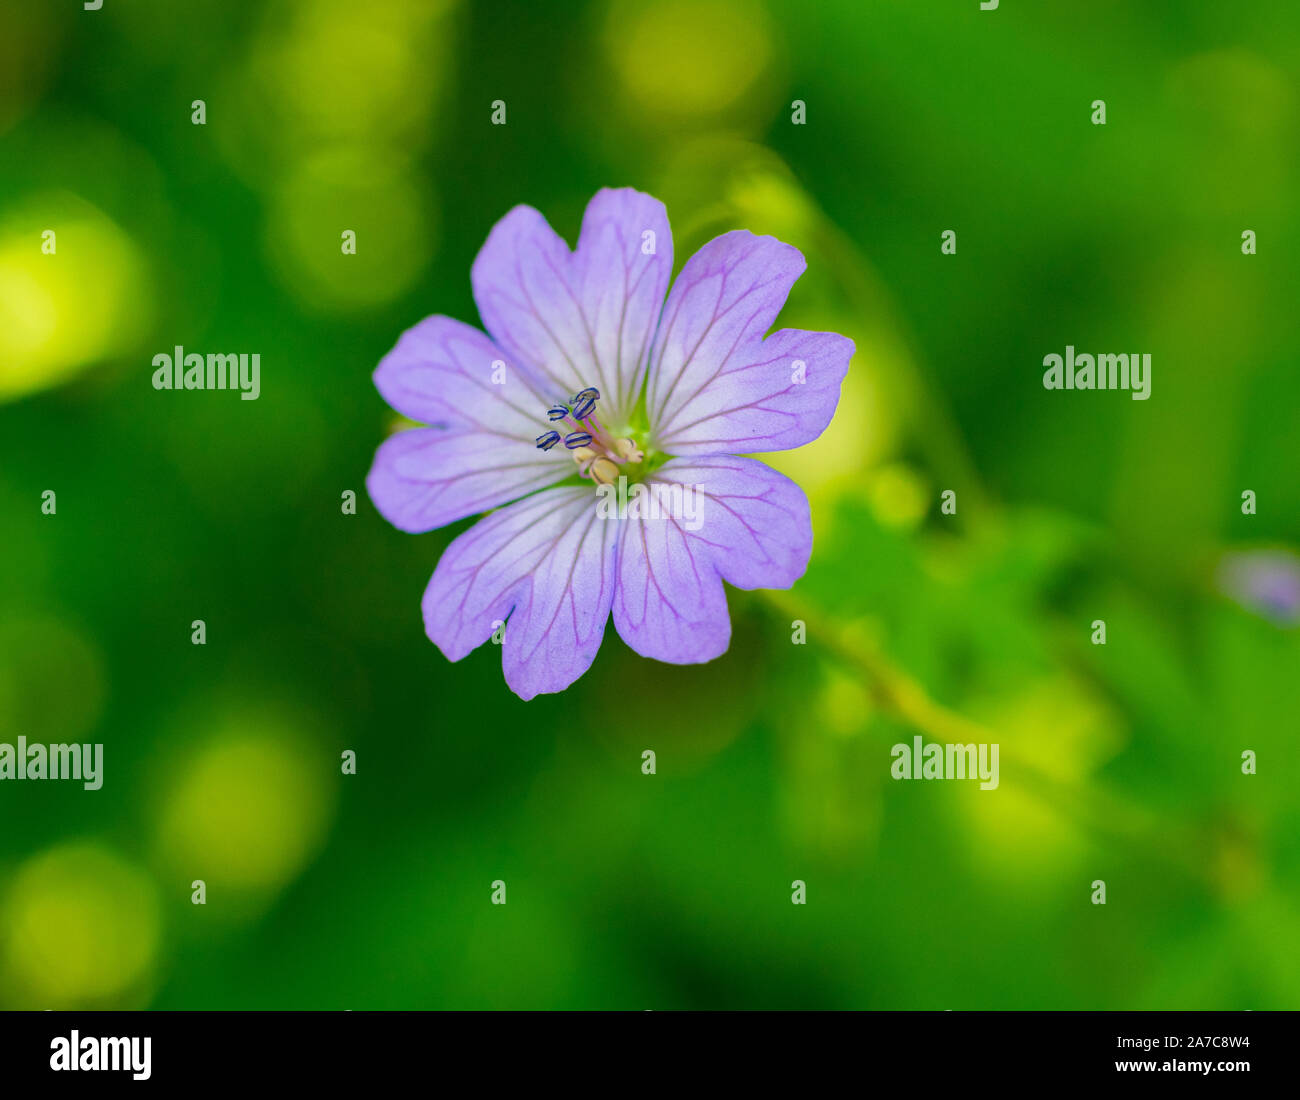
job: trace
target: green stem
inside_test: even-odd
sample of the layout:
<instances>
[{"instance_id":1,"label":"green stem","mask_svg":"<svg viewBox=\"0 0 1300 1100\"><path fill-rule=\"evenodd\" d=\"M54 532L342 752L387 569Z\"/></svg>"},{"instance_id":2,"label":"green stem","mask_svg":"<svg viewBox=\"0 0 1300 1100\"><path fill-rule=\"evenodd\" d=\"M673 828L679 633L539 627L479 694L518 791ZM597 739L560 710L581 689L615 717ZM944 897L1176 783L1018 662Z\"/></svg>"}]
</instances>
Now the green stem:
<instances>
[{"instance_id":1,"label":"green stem","mask_svg":"<svg viewBox=\"0 0 1300 1100\"><path fill-rule=\"evenodd\" d=\"M862 675L873 700L881 710L932 741L947 744L998 744L1000 757L1009 761L1024 789L1054 810L1066 812L1086 829L1119 845L1131 845L1136 837L1158 835L1173 844L1152 845L1152 850L1162 850L1189 877L1203 881L1211 876L1202 852L1204 839L1199 830L1185 824L1171 829L1166 819L1101 789L1068 783L1054 777L1004 743L997 731L959 713L932 698L926 689L878 648L827 619L823 619L789 591L764 590L768 600L790 618L802 620L817 646L841 663Z\"/></svg>"}]
</instances>

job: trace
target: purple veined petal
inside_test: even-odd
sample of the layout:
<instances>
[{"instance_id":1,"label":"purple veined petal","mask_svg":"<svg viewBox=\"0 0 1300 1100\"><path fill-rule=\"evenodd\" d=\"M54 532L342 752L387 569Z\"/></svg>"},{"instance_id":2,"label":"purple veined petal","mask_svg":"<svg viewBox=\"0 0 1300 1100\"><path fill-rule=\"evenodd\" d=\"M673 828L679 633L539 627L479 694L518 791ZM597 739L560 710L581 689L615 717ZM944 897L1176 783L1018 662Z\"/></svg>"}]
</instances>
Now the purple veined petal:
<instances>
[{"instance_id":1,"label":"purple veined petal","mask_svg":"<svg viewBox=\"0 0 1300 1100\"><path fill-rule=\"evenodd\" d=\"M841 385L856 347L852 340L834 333L787 329L773 333L748 355L737 354L682 405L671 421L656 427L655 442L662 451L679 456L780 451L799 447L819 437L831 421L839 401Z\"/></svg>"},{"instance_id":2,"label":"purple veined petal","mask_svg":"<svg viewBox=\"0 0 1300 1100\"><path fill-rule=\"evenodd\" d=\"M671 234L664 205L650 196L627 188L600 190L586 208L577 249L572 253L539 212L528 206L515 207L493 229L473 265L471 279L476 303L485 326L499 345L520 362L527 364L554 390L553 397L563 399L590 385L601 391L596 415L612 426L624 421L639 397L650 346L671 273L673 255Z\"/></svg>"},{"instance_id":3,"label":"purple veined petal","mask_svg":"<svg viewBox=\"0 0 1300 1100\"><path fill-rule=\"evenodd\" d=\"M532 380L479 330L444 316L431 316L405 332L374 372L376 387L391 406L407 416L433 426L394 435L379 447L367 479L367 490L380 513L401 530L423 532L500 505L557 482L572 472L572 463L536 448L536 437L546 429L545 405Z\"/></svg>"},{"instance_id":4,"label":"purple veined petal","mask_svg":"<svg viewBox=\"0 0 1300 1100\"><path fill-rule=\"evenodd\" d=\"M683 509L661 507L658 519L630 515L623 519L618 556L618 583L612 608L615 626L625 643L644 656L672 663L697 663L714 659L728 649L730 622L722 580L742 589L790 587L805 571L811 551L812 535L809 505L803 491L792 481L753 458L720 457L669 460L646 484L667 489L669 503L676 485Z\"/></svg>"},{"instance_id":5,"label":"purple veined petal","mask_svg":"<svg viewBox=\"0 0 1300 1100\"><path fill-rule=\"evenodd\" d=\"M374 383L388 405L414 421L446 429L490 432L512 439L531 441L545 421L545 411L550 402L535 379L478 329L448 317L437 315L426 318L406 331L374 371Z\"/></svg>"},{"instance_id":6,"label":"purple veined petal","mask_svg":"<svg viewBox=\"0 0 1300 1100\"><path fill-rule=\"evenodd\" d=\"M786 450L814 440L831 421L854 345L850 340L832 333L782 330L763 340L785 302L788 292L807 265L798 250L773 238L737 231L713 239L685 264L669 295L655 342L649 371L648 406L655 447L677 456Z\"/></svg>"},{"instance_id":7,"label":"purple veined petal","mask_svg":"<svg viewBox=\"0 0 1300 1100\"><path fill-rule=\"evenodd\" d=\"M367 491L380 514L398 529L413 533L425 532L497 507L554 484L575 471L573 462L560 453L540 451L533 443L510 439L488 432L418 428L397 433L380 445L366 480Z\"/></svg>"},{"instance_id":8,"label":"purple veined petal","mask_svg":"<svg viewBox=\"0 0 1300 1100\"><path fill-rule=\"evenodd\" d=\"M589 668L601 644L613 597L618 523L597 518L596 496L590 487L548 489L491 514L452 542L439 562L423 598L426 633L450 661L457 661L490 638L499 622L504 622L503 669L507 685L523 699L564 690Z\"/></svg>"}]
</instances>

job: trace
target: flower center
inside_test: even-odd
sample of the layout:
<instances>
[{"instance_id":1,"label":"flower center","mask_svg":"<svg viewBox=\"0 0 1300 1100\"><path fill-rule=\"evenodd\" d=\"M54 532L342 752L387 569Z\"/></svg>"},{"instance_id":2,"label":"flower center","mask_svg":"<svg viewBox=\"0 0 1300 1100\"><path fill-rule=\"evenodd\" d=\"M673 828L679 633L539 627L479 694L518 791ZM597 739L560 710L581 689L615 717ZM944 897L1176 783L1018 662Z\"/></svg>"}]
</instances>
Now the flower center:
<instances>
[{"instance_id":1,"label":"flower center","mask_svg":"<svg viewBox=\"0 0 1300 1100\"><path fill-rule=\"evenodd\" d=\"M621 475L631 481L639 480L645 455L634 439L617 435L604 427L596 415L599 390L587 386L567 402L558 402L547 411L548 421L566 430L552 429L537 437L536 444L539 449L548 450L562 443L571 454L577 466L578 476L588 478L598 485L615 483Z\"/></svg>"}]
</instances>

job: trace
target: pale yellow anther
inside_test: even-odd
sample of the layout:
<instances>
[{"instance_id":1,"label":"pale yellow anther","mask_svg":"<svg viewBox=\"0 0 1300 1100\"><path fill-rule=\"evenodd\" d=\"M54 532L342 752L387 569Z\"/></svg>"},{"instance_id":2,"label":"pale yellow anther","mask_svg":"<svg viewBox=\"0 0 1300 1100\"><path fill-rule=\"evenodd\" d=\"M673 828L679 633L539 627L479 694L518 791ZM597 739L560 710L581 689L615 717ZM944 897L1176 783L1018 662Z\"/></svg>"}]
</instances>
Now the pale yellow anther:
<instances>
[{"instance_id":1,"label":"pale yellow anther","mask_svg":"<svg viewBox=\"0 0 1300 1100\"><path fill-rule=\"evenodd\" d=\"M613 484L619 476L618 466L609 459L604 457L595 459L590 468L590 473L593 479L599 484Z\"/></svg>"},{"instance_id":2,"label":"pale yellow anther","mask_svg":"<svg viewBox=\"0 0 1300 1100\"><path fill-rule=\"evenodd\" d=\"M644 456L642 452L631 439L623 438L614 441L613 448L618 455L627 461L638 462L642 460Z\"/></svg>"},{"instance_id":3,"label":"pale yellow anther","mask_svg":"<svg viewBox=\"0 0 1300 1100\"><path fill-rule=\"evenodd\" d=\"M584 446L570 451L576 462L582 464L596 457L598 452L590 447Z\"/></svg>"}]
</instances>

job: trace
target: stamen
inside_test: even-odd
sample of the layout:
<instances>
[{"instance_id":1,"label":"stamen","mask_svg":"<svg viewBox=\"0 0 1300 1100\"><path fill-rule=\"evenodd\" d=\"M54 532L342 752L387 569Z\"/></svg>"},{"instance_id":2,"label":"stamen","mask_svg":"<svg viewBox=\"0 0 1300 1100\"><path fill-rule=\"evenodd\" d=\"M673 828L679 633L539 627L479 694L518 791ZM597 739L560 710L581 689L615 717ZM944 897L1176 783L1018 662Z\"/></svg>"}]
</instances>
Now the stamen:
<instances>
[{"instance_id":1,"label":"stamen","mask_svg":"<svg viewBox=\"0 0 1300 1100\"><path fill-rule=\"evenodd\" d=\"M644 454L633 440L624 438L613 441L613 448L617 460L624 462L639 462L644 458Z\"/></svg>"},{"instance_id":2,"label":"stamen","mask_svg":"<svg viewBox=\"0 0 1300 1100\"><path fill-rule=\"evenodd\" d=\"M549 450L563 438L565 446L572 454L581 477L590 478L598 484L612 484L618 479L620 467L630 462L642 460L642 452L631 439L611 440L594 413L600 393L594 386L581 389L567 402L557 402L548 409L547 416L552 423L564 422L575 429L562 436L558 430L548 431L536 439L538 449Z\"/></svg>"},{"instance_id":3,"label":"stamen","mask_svg":"<svg viewBox=\"0 0 1300 1100\"><path fill-rule=\"evenodd\" d=\"M599 484L613 484L618 476L618 466L607 457L599 457L590 465L590 476Z\"/></svg>"},{"instance_id":4,"label":"stamen","mask_svg":"<svg viewBox=\"0 0 1300 1100\"><path fill-rule=\"evenodd\" d=\"M584 477L588 476L589 470L593 461L599 457L599 452L589 447L581 447L571 452L572 456L578 465L580 476Z\"/></svg>"}]
</instances>

